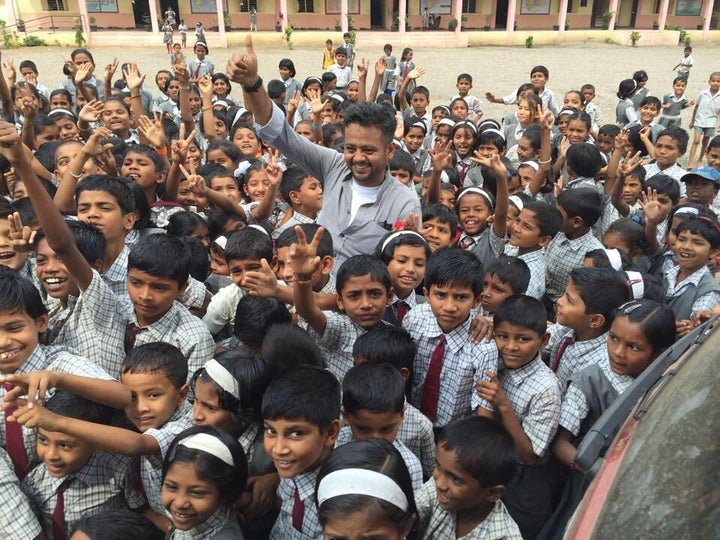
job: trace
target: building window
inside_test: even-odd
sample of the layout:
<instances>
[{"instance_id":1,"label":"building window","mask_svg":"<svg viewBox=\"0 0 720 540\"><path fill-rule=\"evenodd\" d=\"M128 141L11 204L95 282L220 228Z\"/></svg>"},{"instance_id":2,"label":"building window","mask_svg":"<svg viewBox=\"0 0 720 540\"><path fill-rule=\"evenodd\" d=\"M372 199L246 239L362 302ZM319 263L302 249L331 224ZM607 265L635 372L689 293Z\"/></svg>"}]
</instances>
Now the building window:
<instances>
[{"instance_id":1,"label":"building window","mask_svg":"<svg viewBox=\"0 0 720 540\"><path fill-rule=\"evenodd\" d=\"M476 11L476 0L463 0L462 5L462 13L475 13Z\"/></svg>"},{"instance_id":2,"label":"building window","mask_svg":"<svg viewBox=\"0 0 720 540\"><path fill-rule=\"evenodd\" d=\"M67 9L65 5L64 0L48 0L47 5L48 3L48 11L66 11Z\"/></svg>"},{"instance_id":3,"label":"building window","mask_svg":"<svg viewBox=\"0 0 720 540\"><path fill-rule=\"evenodd\" d=\"M257 0L241 0L240 5L240 12L250 12L252 8L253 9L257 10Z\"/></svg>"},{"instance_id":4,"label":"building window","mask_svg":"<svg viewBox=\"0 0 720 540\"><path fill-rule=\"evenodd\" d=\"M314 13L314 0L298 0L298 13Z\"/></svg>"}]
</instances>

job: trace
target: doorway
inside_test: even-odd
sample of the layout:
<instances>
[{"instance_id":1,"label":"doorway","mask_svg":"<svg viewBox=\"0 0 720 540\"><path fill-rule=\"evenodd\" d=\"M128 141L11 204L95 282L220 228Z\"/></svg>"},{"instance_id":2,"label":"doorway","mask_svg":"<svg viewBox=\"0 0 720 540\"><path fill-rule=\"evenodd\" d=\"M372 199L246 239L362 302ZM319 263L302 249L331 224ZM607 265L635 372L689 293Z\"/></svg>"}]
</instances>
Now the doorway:
<instances>
[{"instance_id":1,"label":"doorway","mask_svg":"<svg viewBox=\"0 0 720 540\"><path fill-rule=\"evenodd\" d=\"M505 29L507 25L508 7L508 0L497 0L496 4L495 23L495 29Z\"/></svg>"},{"instance_id":2,"label":"doorway","mask_svg":"<svg viewBox=\"0 0 720 540\"><path fill-rule=\"evenodd\" d=\"M371 0L371 8L370 19L371 29L385 29L385 0Z\"/></svg>"}]
</instances>

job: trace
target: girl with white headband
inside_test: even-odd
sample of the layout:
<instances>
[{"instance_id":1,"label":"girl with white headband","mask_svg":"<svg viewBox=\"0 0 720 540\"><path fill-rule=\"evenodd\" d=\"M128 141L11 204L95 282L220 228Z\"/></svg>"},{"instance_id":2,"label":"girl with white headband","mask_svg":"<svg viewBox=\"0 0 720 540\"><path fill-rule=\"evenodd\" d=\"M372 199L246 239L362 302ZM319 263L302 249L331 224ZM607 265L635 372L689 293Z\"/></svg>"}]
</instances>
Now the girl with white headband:
<instances>
[{"instance_id":1,"label":"girl with white headband","mask_svg":"<svg viewBox=\"0 0 720 540\"><path fill-rule=\"evenodd\" d=\"M323 528L326 538L344 538L350 540L369 537L396 540L416 537L414 529L417 519L414 496L409 473L401 455L391 443L379 438L365 441L354 441L335 449L320 469L316 487L316 494L319 520Z\"/></svg>"},{"instance_id":2,"label":"girl with white headband","mask_svg":"<svg viewBox=\"0 0 720 540\"><path fill-rule=\"evenodd\" d=\"M243 535L233 505L243 492L247 479L247 461L240 445L232 436L209 426L196 426L181 432L171 444L163 464L161 500L175 528L168 538L175 540L229 540L242 539Z\"/></svg>"}]
</instances>

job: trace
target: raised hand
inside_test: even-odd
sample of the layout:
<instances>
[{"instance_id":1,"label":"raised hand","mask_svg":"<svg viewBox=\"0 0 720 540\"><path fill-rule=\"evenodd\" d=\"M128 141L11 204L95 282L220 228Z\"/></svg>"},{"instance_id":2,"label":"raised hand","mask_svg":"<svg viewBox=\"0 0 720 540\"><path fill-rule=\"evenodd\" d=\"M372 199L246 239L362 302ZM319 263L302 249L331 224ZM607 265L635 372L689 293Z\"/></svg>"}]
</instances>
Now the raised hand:
<instances>
[{"instance_id":1,"label":"raised hand","mask_svg":"<svg viewBox=\"0 0 720 540\"><path fill-rule=\"evenodd\" d=\"M140 132L154 148L166 148L167 140L162 124L162 118L159 112L155 111L154 114L154 121L144 114L137 119L138 129Z\"/></svg>"},{"instance_id":2,"label":"raised hand","mask_svg":"<svg viewBox=\"0 0 720 540\"><path fill-rule=\"evenodd\" d=\"M13 124L0 120L0 154L1 154L12 163L15 163L24 157L23 145L21 143L21 138Z\"/></svg>"},{"instance_id":3,"label":"raised hand","mask_svg":"<svg viewBox=\"0 0 720 540\"><path fill-rule=\"evenodd\" d=\"M271 148L268 153L268 160L266 168L266 175L272 186L279 186L283 175L283 171L279 165L280 153L277 149Z\"/></svg>"},{"instance_id":4,"label":"raised hand","mask_svg":"<svg viewBox=\"0 0 720 540\"><path fill-rule=\"evenodd\" d=\"M77 86L81 85L85 82L91 77L94 67L93 63L87 62L80 65L75 71L73 75L74 80Z\"/></svg>"},{"instance_id":5,"label":"raised hand","mask_svg":"<svg viewBox=\"0 0 720 540\"><path fill-rule=\"evenodd\" d=\"M125 67L124 71L125 81L127 85L130 90L139 89L145 79L145 75L140 75L138 67L136 63L132 62Z\"/></svg>"},{"instance_id":6,"label":"raised hand","mask_svg":"<svg viewBox=\"0 0 720 540\"><path fill-rule=\"evenodd\" d=\"M106 65L104 71L104 79L107 80L111 80L114 75L116 71L118 66L118 62L117 58L114 58L112 62L112 63Z\"/></svg>"},{"instance_id":7,"label":"raised hand","mask_svg":"<svg viewBox=\"0 0 720 540\"><path fill-rule=\"evenodd\" d=\"M185 128L184 124L181 124L179 130L179 138L171 142L171 156L173 160L184 164L186 160L188 148L193 140L196 133L194 129L186 139L185 136Z\"/></svg>"},{"instance_id":8,"label":"raised hand","mask_svg":"<svg viewBox=\"0 0 720 540\"><path fill-rule=\"evenodd\" d=\"M235 53L228 61L226 68L226 73L231 80L245 86L251 86L257 82L258 76L258 61L253 47L252 38L249 33L246 37L246 51L243 53Z\"/></svg>"},{"instance_id":9,"label":"raised hand","mask_svg":"<svg viewBox=\"0 0 720 540\"><path fill-rule=\"evenodd\" d=\"M15 251L25 253L32 251L34 247L34 242L37 232L33 230L28 226L23 226L19 212L15 212L7 218L10 228L10 237Z\"/></svg>"},{"instance_id":10,"label":"raised hand","mask_svg":"<svg viewBox=\"0 0 720 540\"><path fill-rule=\"evenodd\" d=\"M295 229L298 239L297 243L293 243L290 247L289 253L292 267L297 282L309 282L312 276L320 267L321 261L317 255L317 251L320 240L324 231L324 227L319 227L310 243L308 244L306 236L303 230L300 226L296 226Z\"/></svg>"},{"instance_id":11,"label":"raised hand","mask_svg":"<svg viewBox=\"0 0 720 540\"><path fill-rule=\"evenodd\" d=\"M369 62L366 58L362 58L360 62L357 66L357 71L359 80L367 77L367 75L369 67Z\"/></svg>"},{"instance_id":12,"label":"raised hand","mask_svg":"<svg viewBox=\"0 0 720 540\"><path fill-rule=\"evenodd\" d=\"M211 96L213 92L213 85L210 74L206 74L198 79L197 84L203 96Z\"/></svg>"},{"instance_id":13,"label":"raised hand","mask_svg":"<svg viewBox=\"0 0 720 540\"><path fill-rule=\"evenodd\" d=\"M541 126L544 130L551 130L554 125L554 117L552 112L548 111L543 114L541 110L540 122Z\"/></svg>"},{"instance_id":14,"label":"raised hand","mask_svg":"<svg viewBox=\"0 0 720 540\"><path fill-rule=\"evenodd\" d=\"M83 121L87 123L96 122L100 120L104 107L103 101L96 100L92 100L84 105L80 111L78 115L78 119Z\"/></svg>"},{"instance_id":15,"label":"raised hand","mask_svg":"<svg viewBox=\"0 0 720 540\"><path fill-rule=\"evenodd\" d=\"M452 145L450 140L448 140L444 143L436 141L435 149L430 152L433 171L440 172L447 168L451 168L453 164L452 155L450 150Z\"/></svg>"},{"instance_id":16,"label":"raised hand","mask_svg":"<svg viewBox=\"0 0 720 540\"><path fill-rule=\"evenodd\" d=\"M426 72L425 68L415 68L408 73L407 78L412 79L417 79L423 76Z\"/></svg>"},{"instance_id":17,"label":"raised hand","mask_svg":"<svg viewBox=\"0 0 720 540\"><path fill-rule=\"evenodd\" d=\"M667 216L669 212L664 209L657 199L657 191L649 187L646 192L641 192L640 197L638 201L644 212L647 220L657 224L664 220Z\"/></svg>"},{"instance_id":18,"label":"raised hand","mask_svg":"<svg viewBox=\"0 0 720 540\"><path fill-rule=\"evenodd\" d=\"M387 69L387 62L384 57L381 57L375 64L375 72L376 76L382 76Z\"/></svg>"},{"instance_id":19,"label":"raised hand","mask_svg":"<svg viewBox=\"0 0 720 540\"><path fill-rule=\"evenodd\" d=\"M308 88L306 91L307 96L307 100L311 108L313 114L319 114L322 112L324 105L321 99L321 90Z\"/></svg>"}]
</instances>

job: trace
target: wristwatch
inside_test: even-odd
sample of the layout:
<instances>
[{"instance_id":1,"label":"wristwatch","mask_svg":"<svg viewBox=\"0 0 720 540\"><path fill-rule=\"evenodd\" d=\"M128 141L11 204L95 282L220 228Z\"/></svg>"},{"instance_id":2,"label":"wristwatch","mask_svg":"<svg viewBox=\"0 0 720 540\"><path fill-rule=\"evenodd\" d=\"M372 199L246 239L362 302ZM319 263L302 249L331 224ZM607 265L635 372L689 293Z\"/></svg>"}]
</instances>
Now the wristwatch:
<instances>
[{"instance_id":1,"label":"wristwatch","mask_svg":"<svg viewBox=\"0 0 720 540\"><path fill-rule=\"evenodd\" d=\"M263 83L263 79L259 76L257 80L253 85L249 86L243 86L243 88L244 92L249 93L253 93L257 91L262 87Z\"/></svg>"}]
</instances>

